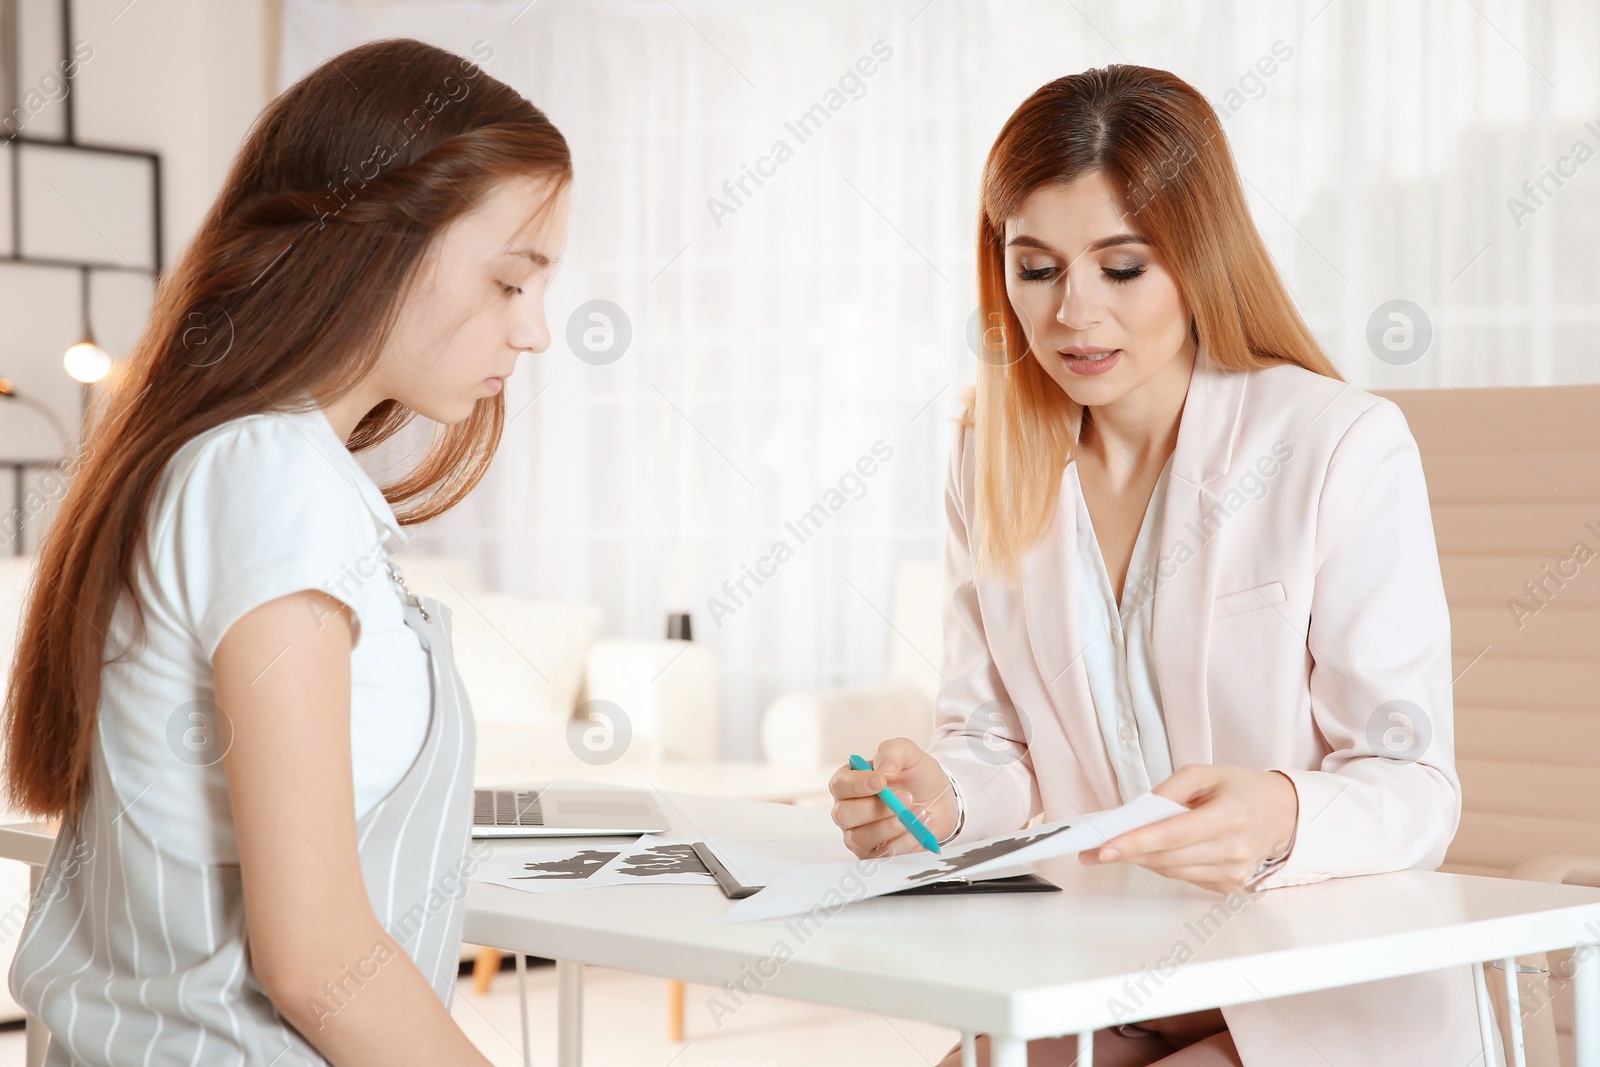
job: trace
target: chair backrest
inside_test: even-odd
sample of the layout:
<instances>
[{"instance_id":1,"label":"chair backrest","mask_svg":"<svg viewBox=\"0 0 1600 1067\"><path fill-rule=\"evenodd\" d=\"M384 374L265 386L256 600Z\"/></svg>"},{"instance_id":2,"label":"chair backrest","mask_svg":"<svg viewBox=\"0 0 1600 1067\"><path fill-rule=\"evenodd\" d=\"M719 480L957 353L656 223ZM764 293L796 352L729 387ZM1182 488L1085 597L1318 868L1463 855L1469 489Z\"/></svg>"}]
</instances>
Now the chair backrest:
<instances>
[{"instance_id":1,"label":"chair backrest","mask_svg":"<svg viewBox=\"0 0 1600 1067\"><path fill-rule=\"evenodd\" d=\"M1441 870L1500 875L1544 855L1600 854L1600 385L1579 386L1416 390L1381 393L1401 406L1421 451L1451 617L1457 762L1465 799L1460 826Z\"/></svg>"}]
</instances>

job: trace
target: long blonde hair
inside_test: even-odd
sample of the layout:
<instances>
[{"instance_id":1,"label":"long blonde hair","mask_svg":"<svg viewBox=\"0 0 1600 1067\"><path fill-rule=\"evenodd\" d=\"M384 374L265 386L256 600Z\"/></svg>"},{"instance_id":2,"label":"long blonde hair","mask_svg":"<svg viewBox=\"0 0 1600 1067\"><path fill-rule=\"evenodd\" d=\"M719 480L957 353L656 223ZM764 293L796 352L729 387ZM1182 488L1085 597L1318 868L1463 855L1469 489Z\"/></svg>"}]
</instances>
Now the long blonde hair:
<instances>
[{"instance_id":1,"label":"long blonde hair","mask_svg":"<svg viewBox=\"0 0 1600 1067\"><path fill-rule=\"evenodd\" d=\"M1193 314L1193 332L1211 366L1244 371L1288 362L1343 381L1297 311L1254 225L1217 115L1201 93L1168 71L1117 63L1058 79L1038 89L1007 119L988 156L982 177L977 262L981 322L998 327L979 331L983 354L965 418L974 435L976 516L972 537L975 571L1016 580L1019 559L1049 529L1060 494L1061 474L1077 446L1083 411L1029 355L1026 335L1005 291L1004 226L1031 192L1046 185L1069 184L1094 171L1119 191L1127 215L1162 256Z\"/></svg>"}]
</instances>

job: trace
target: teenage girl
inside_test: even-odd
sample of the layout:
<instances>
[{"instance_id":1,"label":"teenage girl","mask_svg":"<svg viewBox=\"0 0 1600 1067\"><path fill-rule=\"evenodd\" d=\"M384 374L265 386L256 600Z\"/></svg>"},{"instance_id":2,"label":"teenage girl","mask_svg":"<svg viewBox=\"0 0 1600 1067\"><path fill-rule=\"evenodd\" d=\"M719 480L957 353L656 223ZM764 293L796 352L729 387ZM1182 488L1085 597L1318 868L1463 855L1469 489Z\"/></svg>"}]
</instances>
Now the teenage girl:
<instances>
[{"instance_id":1,"label":"teenage girl","mask_svg":"<svg viewBox=\"0 0 1600 1067\"><path fill-rule=\"evenodd\" d=\"M549 346L543 291L564 242L571 163L565 139L535 106L468 60L413 40L383 40L339 54L275 99L250 132L218 198L179 263L160 282L152 315L102 416L90 427L83 462L42 545L5 704L12 804L63 824L8 976L13 996L51 1032L47 1064L487 1064L450 1017L466 886L474 733L470 708L452 663L448 607L408 592L388 553L407 528L449 510L484 476L505 422L503 384L521 354ZM355 460L420 415L438 425L423 458L396 483L379 488Z\"/></svg>"}]
</instances>

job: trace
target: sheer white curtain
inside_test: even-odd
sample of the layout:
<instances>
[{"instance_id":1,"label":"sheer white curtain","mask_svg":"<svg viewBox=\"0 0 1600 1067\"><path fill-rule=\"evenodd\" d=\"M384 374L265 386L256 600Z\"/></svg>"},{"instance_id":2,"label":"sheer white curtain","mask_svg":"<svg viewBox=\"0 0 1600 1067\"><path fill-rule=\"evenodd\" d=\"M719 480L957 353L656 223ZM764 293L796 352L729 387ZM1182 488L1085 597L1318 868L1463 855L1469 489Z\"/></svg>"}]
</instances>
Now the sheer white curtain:
<instances>
[{"instance_id":1,"label":"sheer white curtain","mask_svg":"<svg viewBox=\"0 0 1600 1067\"><path fill-rule=\"evenodd\" d=\"M387 36L415 36L468 56L492 48L484 67L541 106L572 142L577 178L567 258L549 298L553 348L523 361L507 392L512 421L491 475L470 500L422 533L425 545L476 556L492 585L533 596L601 603L611 635L660 636L668 611L692 610L696 637L715 648L723 665L727 754L753 757L760 711L785 688L876 681L885 666L894 565L942 551L942 485L957 391L974 377L969 345L977 178L988 146L1009 111L1040 83L1088 67L1123 61L1171 69L1206 93L1223 117L1256 218L1298 303L1345 375L1366 388L1600 381L1594 301L1600 134L1600 12L1581 0L1391 6L1354 0L1188 4L977 0L658 0L369 3L285 0L281 85L351 45ZM619 307L632 339L612 363L567 340L571 319L603 342L606 320L585 317L597 299ZM1433 336L1421 357L1376 347L1392 300L1406 300L1404 326Z\"/></svg>"}]
</instances>

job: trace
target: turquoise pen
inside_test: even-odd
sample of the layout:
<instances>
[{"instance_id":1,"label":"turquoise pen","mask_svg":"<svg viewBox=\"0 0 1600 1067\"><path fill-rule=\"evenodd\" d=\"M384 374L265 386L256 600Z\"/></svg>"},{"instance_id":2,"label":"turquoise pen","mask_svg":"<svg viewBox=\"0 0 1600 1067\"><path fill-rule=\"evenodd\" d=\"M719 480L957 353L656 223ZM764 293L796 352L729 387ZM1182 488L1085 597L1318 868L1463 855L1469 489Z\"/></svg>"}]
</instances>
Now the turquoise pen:
<instances>
[{"instance_id":1,"label":"turquoise pen","mask_svg":"<svg viewBox=\"0 0 1600 1067\"><path fill-rule=\"evenodd\" d=\"M876 794L886 804L913 836L923 847L936 854L940 853L940 847L934 834L886 787ZM872 764L857 754L850 754L849 761L851 768L858 771L873 769Z\"/></svg>"}]
</instances>

